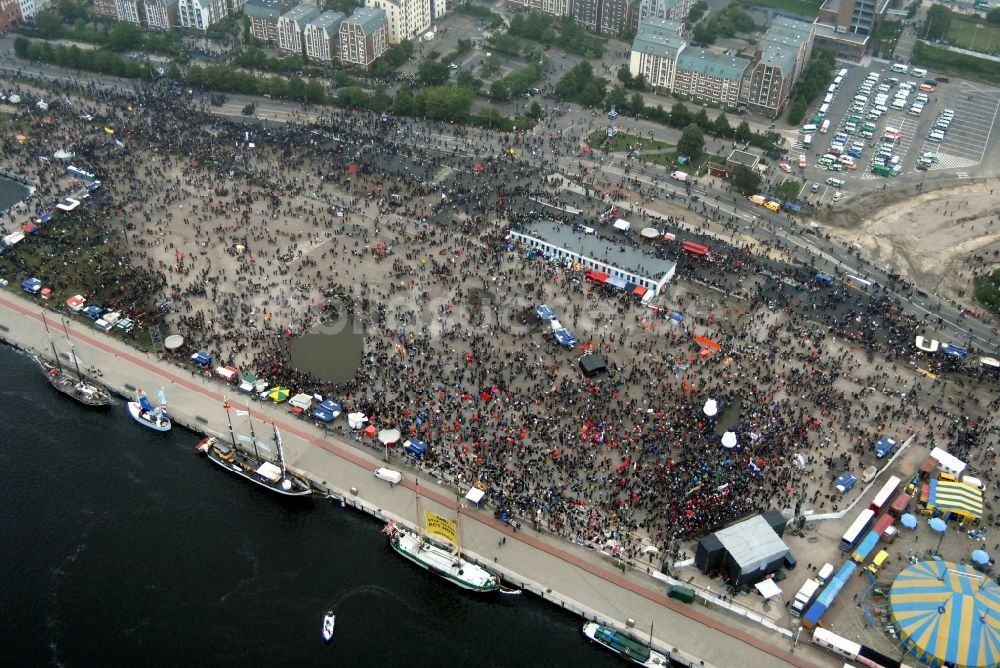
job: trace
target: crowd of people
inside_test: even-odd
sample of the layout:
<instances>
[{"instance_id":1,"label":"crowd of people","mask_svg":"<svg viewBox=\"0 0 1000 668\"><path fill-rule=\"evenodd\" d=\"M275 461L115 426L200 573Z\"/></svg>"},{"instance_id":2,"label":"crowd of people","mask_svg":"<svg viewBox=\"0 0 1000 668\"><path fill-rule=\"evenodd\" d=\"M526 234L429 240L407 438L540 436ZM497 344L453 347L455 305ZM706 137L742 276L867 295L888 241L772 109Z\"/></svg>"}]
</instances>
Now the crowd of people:
<instances>
[{"instance_id":1,"label":"crowd of people","mask_svg":"<svg viewBox=\"0 0 1000 668\"><path fill-rule=\"evenodd\" d=\"M637 558L648 552L677 556L684 542L753 512L797 507L836 510L843 501L829 483L842 470L860 470L878 436L916 437L988 466L993 464L994 428L983 420L997 407L979 367L956 360L922 358L912 343L922 324L903 312L892 292L821 286L811 279L817 269L794 265L736 235L734 220L716 204L603 175L599 156L581 150L585 129L560 134L553 126L529 137L363 113L328 111L321 120L243 125L214 117L201 99L158 85L126 92L67 85L59 91L66 100L46 112L26 107L15 117L25 141L3 143L2 172L28 177L35 193L0 217L6 233L48 210L52 202L81 187L50 154L61 147L74 151L78 164L98 171L103 185L80 210L57 219L1 258L0 268L13 279L37 274L60 295L69 291L185 338L189 351L206 350L218 361L297 391L320 394L431 446L418 465L459 486L481 485L494 507L563 536ZM675 277L649 309L632 296L586 281L577 267L531 255L507 239L507 231L542 217L599 228L608 239L678 263ZM296 363L288 345L296 336L358 325L365 352L356 372L334 379ZM605 192L633 197L627 216L679 236L674 242L604 234ZM581 343L572 351L558 345L533 309L549 303ZM587 352L607 358L608 374L588 379L576 365ZM712 244L711 258L684 257L680 238ZM373 446L341 419L326 429ZM736 433L736 447L721 445L723 432ZM946 380L921 376L915 368L932 369ZM707 349L695 333L720 344Z\"/></svg>"}]
</instances>

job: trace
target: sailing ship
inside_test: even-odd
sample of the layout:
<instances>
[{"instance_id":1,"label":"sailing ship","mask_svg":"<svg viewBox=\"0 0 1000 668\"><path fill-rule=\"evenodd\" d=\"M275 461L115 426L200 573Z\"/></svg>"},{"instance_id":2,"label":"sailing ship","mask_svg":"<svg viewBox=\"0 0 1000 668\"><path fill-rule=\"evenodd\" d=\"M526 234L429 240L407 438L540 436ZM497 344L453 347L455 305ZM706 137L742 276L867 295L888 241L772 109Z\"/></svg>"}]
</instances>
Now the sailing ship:
<instances>
[{"instance_id":1,"label":"sailing ship","mask_svg":"<svg viewBox=\"0 0 1000 668\"><path fill-rule=\"evenodd\" d=\"M127 409L132 418L140 424L150 429L161 432L169 431L173 425L166 411L166 403L162 388L160 392L160 405L155 407L150 403L145 393L140 388L137 392L136 401L127 402Z\"/></svg>"},{"instance_id":2,"label":"sailing ship","mask_svg":"<svg viewBox=\"0 0 1000 668\"><path fill-rule=\"evenodd\" d=\"M231 406L226 398L223 406L226 412L231 439L231 444L210 436L197 444L197 450L207 456L209 460L223 468L267 489L285 496L308 496L313 492L308 482L288 472L284 463L280 434L272 422L274 433L272 438L277 454L277 464L262 456L261 451L271 452L266 445L256 439L248 405L246 411L237 411L237 415L246 415L249 421L251 436L237 435L233 427L230 415ZM252 453L240 447L239 443L249 443L252 447Z\"/></svg>"},{"instance_id":3,"label":"sailing ship","mask_svg":"<svg viewBox=\"0 0 1000 668\"><path fill-rule=\"evenodd\" d=\"M332 639L335 627L335 615L332 610L328 610L323 619L322 634L325 642L329 643Z\"/></svg>"},{"instance_id":4,"label":"sailing ship","mask_svg":"<svg viewBox=\"0 0 1000 668\"><path fill-rule=\"evenodd\" d=\"M449 547L445 548L431 541L425 533L421 515L419 485L416 486L417 501L418 529L415 533L391 520L382 530L389 538L390 544L396 552L415 564L467 590L477 592L490 592L498 590L500 586L499 578L480 566L464 560L461 555L459 513L454 524L432 513L427 513L428 533L430 533L430 520L433 519L436 528L432 533L449 541Z\"/></svg>"},{"instance_id":5,"label":"sailing ship","mask_svg":"<svg viewBox=\"0 0 1000 668\"><path fill-rule=\"evenodd\" d=\"M644 644L610 627L600 625L594 622L584 623L582 630L584 635L591 641L601 646L631 662L649 668L656 668L670 665L666 656L652 649L652 623L650 627L650 640L648 644Z\"/></svg>"},{"instance_id":6,"label":"sailing ship","mask_svg":"<svg viewBox=\"0 0 1000 668\"><path fill-rule=\"evenodd\" d=\"M71 357L76 369L76 375L62 367L43 311L42 317L52 351L55 364L51 364L37 355L31 355L44 373L51 386L63 394L86 406L98 408L107 408L111 402L109 395L101 389L85 380L79 368L79 362L72 343L69 338L68 329L66 331L67 340L70 344Z\"/></svg>"}]
</instances>

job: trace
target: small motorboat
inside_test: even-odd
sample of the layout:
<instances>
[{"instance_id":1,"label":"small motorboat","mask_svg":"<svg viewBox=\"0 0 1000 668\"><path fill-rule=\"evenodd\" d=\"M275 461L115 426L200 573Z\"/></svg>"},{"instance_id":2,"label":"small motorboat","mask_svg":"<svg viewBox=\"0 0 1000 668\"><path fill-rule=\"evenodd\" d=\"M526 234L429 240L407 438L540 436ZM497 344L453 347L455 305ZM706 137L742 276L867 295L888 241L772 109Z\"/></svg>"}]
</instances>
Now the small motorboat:
<instances>
[{"instance_id":1,"label":"small motorboat","mask_svg":"<svg viewBox=\"0 0 1000 668\"><path fill-rule=\"evenodd\" d=\"M520 595L523 591L521 589L507 585L501 583L499 589L500 593L504 595Z\"/></svg>"},{"instance_id":2,"label":"small motorboat","mask_svg":"<svg viewBox=\"0 0 1000 668\"><path fill-rule=\"evenodd\" d=\"M165 410L165 403L161 401L161 406L155 407L150 403L145 393L140 390L137 393L137 401L131 401L126 404L127 409L132 418L140 424L155 431L165 432L170 430L172 425L170 419Z\"/></svg>"},{"instance_id":3,"label":"small motorboat","mask_svg":"<svg viewBox=\"0 0 1000 668\"><path fill-rule=\"evenodd\" d=\"M332 639L335 627L335 616L331 610L324 615L322 631L325 642L329 643Z\"/></svg>"}]
</instances>

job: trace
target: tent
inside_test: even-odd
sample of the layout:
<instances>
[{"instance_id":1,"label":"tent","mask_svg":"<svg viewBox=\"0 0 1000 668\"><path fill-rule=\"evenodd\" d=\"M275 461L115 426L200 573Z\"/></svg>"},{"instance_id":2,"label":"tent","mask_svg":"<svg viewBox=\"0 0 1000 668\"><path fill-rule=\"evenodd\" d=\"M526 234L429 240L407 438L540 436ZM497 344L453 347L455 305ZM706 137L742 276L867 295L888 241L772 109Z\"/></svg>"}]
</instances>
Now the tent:
<instances>
[{"instance_id":1,"label":"tent","mask_svg":"<svg viewBox=\"0 0 1000 668\"><path fill-rule=\"evenodd\" d=\"M613 228L621 232L625 232L629 231L630 227L630 223L629 222L619 218L613 224Z\"/></svg>"},{"instance_id":2,"label":"tent","mask_svg":"<svg viewBox=\"0 0 1000 668\"><path fill-rule=\"evenodd\" d=\"M547 305L544 304L536 307L536 313L539 319L545 321L550 321L555 320L555 314L553 310Z\"/></svg>"},{"instance_id":3,"label":"tent","mask_svg":"<svg viewBox=\"0 0 1000 668\"><path fill-rule=\"evenodd\" d=\"M590 354L582 357L579 362L579 366L584 376L589 378L607 372L607 364L604 358L598 354Z\"/></svg>"},{"instance_id":4,"label":"tent","mask_svg":"<svg viewBox=\"0 0 1000 668\"><path fill-rule=\"evenodd\" d=\"M774 580L769 578L755 584L755 587L764 599L768 600L780 597L782 594L782 590L775 584Z\"/></svg>"},{"instance_id":5,"label":"tent","mask_svg":"<svg viewBox=\"0 0 1000 668\"><path fill-rule=\"evenodd\" d=\"M968 353L966 349L950 343L946 343L941 346L941 351L946 354L960 359L964 359Z\"/></svg>"},{"instance_id":6,"label":"tent","mask_svg":"<svg viewBox=\"0 0 1000 668\"><path fill-rule=\"evenodd\" d=\"M72 198L67 198L62 201L56 205L56 209L57 208L63 211L69 212L75 209L80 206L80 201Z\"/></svg>"},{"instance_id":7,"label":"tent","mask_svg":"<svg viewBox=\"0 0 1000 668\"><path fill-rule=\"evenodd\" d=\"M571 348L576 345L577 341L573 335L565 328L561 328L554 331L554 336L556 340L560 345Z\"/></svg>"},{"instance_id":8,"label":"tent","mask_svg":"<svg viewBox=\"0 0 1000 668\"><path fill-rule=\"evenodd\" d=\"M222 367L215 368L215 375L228 382L234 382L238 377L238 373L236 369L230 366L226 366Z\"/></svg>"},{"instance_id":9,"label":"tent","mask_svg":"<svg viewBox=\"0 0 1000 668\"><path fill-rule=\"evenodd\" d=\"M238 387L239 390L246 393L251 393L255 391L255 384L257 381L257 377L252 374L245 374L242 380Z\"/></svg>"},{"instance_id":10,"label":"tent","mask_svg":"<svg viewBox=\"0 0 1000 668\"><path fill-rule=\"evenodd\" d=\"M428 447L426 443L418 439L410 438L404 442L403 448L405 452L417 459L421 459L427 450Z\"/></svg>"},{"instance_id":11,"label":"tent","mask_svg":"<svg viewBox=\"0 0 1000 668\"><path fill-rule=\"evenodd\" d=\"M709 534L701 538L698 542L695 555L695 565L704 573L713 573L717 572L721 569L725 556L725 549L715 534Z\"/></svg>"},{"instance_id":12,"label":"tent","mask_svg":"<svg viewBox=\"0 0 1000 668\"><path fill-rule=\"evenodd\" d=\"M389 446L398 442L401 436L399 429L381 429L377 435L379 441L384 445Z\"/></svg>"},{"instance_id":13,"label":"tent","mask_svg":"<svg viewBox=\"0 0 1000 668\"><path fill-rule=\"evenodd\" d=\"M979 489L963 483L939 480L931 480L928 501L928 506L938 509L944 512L951 512L967 518L981 518L983 514L983 493Z\"/></svg>"},{"instance_id":14,"label":"tent","mask_svg":"<svg viewBox=\"0 0 1000 668\"><path fill-rule=\"evenodd\" d=\"M361 412L358 412L348 414L348 423L350 428L354 430L358 430L362 429L369 419Z\"/></svg>"},{"instance_id":15,"label":"tent","mask_svg":"<svg viewBox=\"0 0 1000 668\"><path fill-rule=\"evenodd\" d=\"M167 351L173 351L182 347L184 343L184 337L180 335L175 334L167 336L164 340L164 346ZM116 322L120 318L120 314L117 314Z\"/></svg>"},{"instance_id":16,"label":"tent","mask_svg":"<svg viewBox=\"0 0 1000 668\"><path fill-rule=\"evenodd\" d=\"M40 292L41 299L48 299L51 297L52 291L49 287L43 287Z\"/></svg>"},{"instance_id":17,"label":"tent","mask_svg":"<svg viewBox=\"0 0 1000 668\"><path fill-rule=\"evenodd\" d=\"M931 560L917 563L903 570L894 581L889 594L892 622L903 645L922 662L932 666L950 665L960 668L983 668L1000 665L1000 627L995 620L1000 619L1000 588L992 578L984 577L968 564Z\"/></svg>"},{"instance_id":18,"label":"tent","mask_svg":"<svg viewBox=\"0 0 1000 668\"><path fill-rule=\"evenodd\" d=\"M4 244L9 247L14 245L22 241L25 237L23 231L19 230L4 237L3 240Z\"/></svg>"},{"instance_id":19,"label":"tent","mask_svg":"<svg viewBox=\"0 0 1000 668\"><path fill-rule=\"evenodd\" d=\"M930 339L926 339L922 336L916 336L915 340L915 344L918 349L928 352L935 352L938 350L940 343L936 340Z\"/></svg>"},{"instance_id":20,"label":"tent","mask_svg":"<svg viewBox=\"0 0 1000 668\"><path fill-rule=\"evenodd\" d=\"M103 313L104 309L99 306L91 304L91 305L84 308L83 311L87 316L93 320L100 318Z\"/></svg>"},{"instance_id":21,"label":"tent","mask_svg":"<svg viewBox=\"0 0 1000 668\"><path fill-rule=\"evenodd\" d=\"M67 307L73 312L77 312L81 310L84 306L86 302L86 299L80 295L74 295L66 300Z\"/></svg>"},{"instance_id":22,"label":"tent","mask_svg":"<svg viewBox=\"0 0 1000 668\"><path fill-rule=\"evenodd\" d=\"M328 423L331 422L342 413L342 406L330 400L325 400L317 407L312 412L312 417L320 421Z\"/></svg>"},{"instance_id":23,"label":"tent","mask_svg":"<svg viewBox=\"0 0 1000 668\"><path fill-rule=\"evenodd\" d=\"M477 487L472 487L465 496L465 499L474 505L479 506L485 496L485 492Z\"/></svg>"},{"instance_id":24,"label":"tent","mask_svg":"<svg viewBox=\"0 0 1000 668\"><path fill-rule=\"evenodd\" d=\"M199 351L191 356L191 360L197 365L203 368L208 368L211 364L212 360L212 356L207 352L203 351Z\"/></svg>"},{"instance_id":25,"label":"tent","mask_svg":"<svg viewBox=\"0 0 1000 668\"><path fill-rule=\"evenodd\" d=\"M288 388L280 387L275 387L268 392L267 397L269 399L276 403L281 403L287 401L290 395L290 391Z\"/></svg>"},{"instance_id":26,"label":"tent","mask_svg":"<svg viewBox=\"0 0 1000 668\"><path fill-rule=\"evenodd\" d=\"M295 408L298 408L304 411L312 407L312 395L307 393L298 393L289 400L289 404Z\"/></svg>"},{"instance_id":27,"label":"tent","mask_svg":"<svg viewBox=\"0 0 1000 668\"><path fill-rule=\"evenodd\" d=\"M21 288L26 292L30 294L37 294L41 290L42 282L38 278L32 277L21 282Z\"/></svg>"},{"instance_id":28,"label":"tent","mask_svg":"<svg viewBox=\"0 0 1000 668\"><path fill-rule=\"evenodd\" d=\"M656 228L650 227L642 229L640 233L643 238L648 239L654 239L660 236L659 232Z\"/></svg>"},{"instance_id":29,"label":"tent","mask_svg":"<svg viewBox=\"0 0 1000 668\"><path fill-rule=\"evenodd\" d=\"M780 568L789 549L762 515L757 515L746 520L721 530L715 534L727 553L724 568L728 573L730 582L737 585L758 581Z\"/></svg>"},{"instance_id":30,"label":"tent","mask_svg":"<svg viewBox=\"0 0 1000 668\"><path fill-rule=\"evenodd\" d=\"M41 224L50 222L53 218L53 212L50 211L45 213L40 217L36 219L36 223Z\"/></svg>"}]
</instances>

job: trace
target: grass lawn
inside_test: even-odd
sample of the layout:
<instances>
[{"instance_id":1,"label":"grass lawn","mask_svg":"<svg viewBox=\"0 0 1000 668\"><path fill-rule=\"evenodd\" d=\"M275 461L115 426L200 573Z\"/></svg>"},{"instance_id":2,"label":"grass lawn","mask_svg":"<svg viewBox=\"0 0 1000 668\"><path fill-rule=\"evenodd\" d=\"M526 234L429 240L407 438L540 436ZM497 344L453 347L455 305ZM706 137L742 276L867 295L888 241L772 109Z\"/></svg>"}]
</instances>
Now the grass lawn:
<instances>
[{"instance_id":1,"label":"grass lawn","mask_svg":"<svg viewBox=\"0 0 1000 668\"><path fill-rule=\"evenodd\" d=\"M1000 83L1000 67L996 62L939 48L919 41L915 45L912 58L912 63L930 70L934 75L943 74L972 80L987 81L993 83Z\"/></svg>"},{"instance_id":2,"label":"grass lawn","mask_svg":"<svg viewBox=\"0 0 1000 668\"><path fill-rule=\"evenodd\" d=\"M739 4L748 7L768 7L811 19L817 17L820 8L822 4L822 0L739 0Z\"/></svg>"},{"instance_id":3,"label":"grass lawn","mask_svg":"<svg viewBox=\"0 0 1000 668\"><path fill-rule=\"evenodd\" d=\"M609 152L623 152L629 150L629 146L636 147L637 145L644 150L658 150L672 147L672 145L662 141L625 133L618 133L612 138L608 138L605 130L597 130L588 137L587 143L591 148L602 150L606 148Z\"/></svg>"},{"instance_id":4,"label":"grass lawn","mask_svg":"<svg viewBox=\"0 0 1000 668\"><path fill-rule=\"evenodd\" d=\"M990 24L977 17L957 13L953 13L947 36L947 40L958 46L987 53L995 53L1000 51L1000 25Z\"/></svg>"},{"instance_id":5,"label":"grass lawn","mask_svg":"<svg viewBox=\"0 0 1000 668\"><path fill-rule=\"evenodd\" d=\"M975 276L973 281L974 289L974 296L979 303L987 307L994 312L1000 312L1000 269L984 277Z\"/></svg>"},{"instance_id":6,"label":"grass lawn","mask_svg":"<svg viewBox=\"0 0 1000 668\"><path fill-rule=\"evenodd\" d=\"M711 155L705 154L698 160L682 165L677 165L677 154L674 150L669 152L648 154L641 154L639 158L645 162L660 165L664 167L671 168L676 167L681 170L691 174L700 174L704 168L706 163L711 159Z\"/></svg>"}]
</instances>

